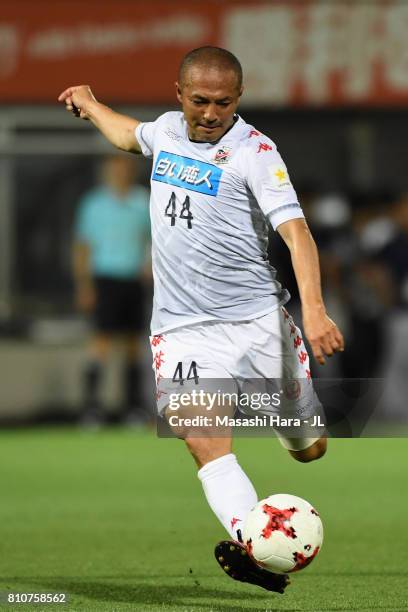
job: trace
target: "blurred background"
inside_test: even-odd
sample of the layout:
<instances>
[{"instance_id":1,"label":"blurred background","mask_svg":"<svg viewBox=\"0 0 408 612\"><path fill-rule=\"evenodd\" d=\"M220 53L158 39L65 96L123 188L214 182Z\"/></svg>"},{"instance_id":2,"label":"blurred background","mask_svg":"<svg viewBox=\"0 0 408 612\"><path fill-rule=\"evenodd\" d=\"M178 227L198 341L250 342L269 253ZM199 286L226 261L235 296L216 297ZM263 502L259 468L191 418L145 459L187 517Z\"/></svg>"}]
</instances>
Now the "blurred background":
<instances>
[{"instance_id":1,"label":"blurred background","mask_svg":"<svg viewBox=\"0 0 408 612\"><path fill-rule=\"evenodd\" d=\"M101 410L106 420L132 423L148 419L155 406L147 329L152 290L148 257L149 231L143 220L147 205L150 166L146 160L132 157L134 168L119 186L108 179L112 150L92 126L69 115L57 101L58 94L70 85L89 84L98 100L140 120L154 120L160 113L177 108L173 86L181 58L189 49L208 44L226 47L238 56L244 68L245 91L240 110L245 120L272 138L282 154L319 247L325 296L329 312L345 333L347 350L323 368L314 368L315 377L384 377L388 381L387 412L403 418L408 394L408 118L408 4L404 1L309 2L215 1L96 1L0 0L0 423L5 424L54 422L72 422ZM96 335L90 314L94 306L89 265L93 243L82 218L85 204L106 190L124 201L129 196L128 211L138 209L134 230L146 246L145 252L129 253L138 283L133 334L128 347ZM288 308L300 322L298 298L286 246L275 234L270 237L270 259L293 296ZM131 360L138 365L131 373Z\"/></svg>"}]
</instances>

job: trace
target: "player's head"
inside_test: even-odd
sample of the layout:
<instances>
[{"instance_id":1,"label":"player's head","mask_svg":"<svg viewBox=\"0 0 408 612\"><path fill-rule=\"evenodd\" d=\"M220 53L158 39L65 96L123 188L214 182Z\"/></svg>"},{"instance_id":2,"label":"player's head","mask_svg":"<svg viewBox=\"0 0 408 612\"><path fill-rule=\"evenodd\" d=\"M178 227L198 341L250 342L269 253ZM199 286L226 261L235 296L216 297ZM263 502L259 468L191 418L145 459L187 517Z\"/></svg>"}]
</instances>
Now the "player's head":
<instances>
[{"instance_id":1,"label":"player's head","mask_svg":"<svg viewBox=\"0 0 408 612\"><path fill-rule=\"evenodd\" d=\"M239 60L227 50L216 47L206 46L191 50L182 60L176 85L177 97L182 106L185 118L189 128L189 135L191 139L204 142L210 142L217 141L231 126L243 90L242 83L242 70Z\"/></svg>"}]
</instances>

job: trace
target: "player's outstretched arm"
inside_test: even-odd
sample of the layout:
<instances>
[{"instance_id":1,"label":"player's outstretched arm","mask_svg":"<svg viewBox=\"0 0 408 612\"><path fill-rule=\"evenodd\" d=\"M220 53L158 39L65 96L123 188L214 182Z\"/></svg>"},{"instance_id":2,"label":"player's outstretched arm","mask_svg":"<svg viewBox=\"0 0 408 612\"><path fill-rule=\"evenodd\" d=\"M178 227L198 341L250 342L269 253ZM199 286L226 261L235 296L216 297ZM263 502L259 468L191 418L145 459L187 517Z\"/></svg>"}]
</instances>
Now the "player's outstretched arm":
<instances>
[{"instance_id":1,"label":"player's outstretched arm","mask_svg":"<svg viewBox=\"0 0 408 612\"><path fill-rule=\"evenodd\" d=\"M136 153L140 153L141 149L135 135L135 129L140 122L135 119L116 112L97 101L88 85L70 86L58 96L58 101L65 103L66 110L73 113L75 116L85 120L90 120L95 126L107 139L112 144L119 149L129 152Z\"/></svg>"},{"instance_id":2,"label":"player's outstretched arm","mask_svg":"<svg viewBox=\"0 0 408 612\"><path fill-rule=\"evenodd\" d=\"M303 325L306 336L311 346L314 356L322 366L325 362L325 356L330 356L335 352L344 350L344 339L336 324L328 317L322 297L319 260L316 244L304 219L293 219L278 226L277 230L290 250L292 263L298 285L302 306Z\"/></svg>"}]
</instances>

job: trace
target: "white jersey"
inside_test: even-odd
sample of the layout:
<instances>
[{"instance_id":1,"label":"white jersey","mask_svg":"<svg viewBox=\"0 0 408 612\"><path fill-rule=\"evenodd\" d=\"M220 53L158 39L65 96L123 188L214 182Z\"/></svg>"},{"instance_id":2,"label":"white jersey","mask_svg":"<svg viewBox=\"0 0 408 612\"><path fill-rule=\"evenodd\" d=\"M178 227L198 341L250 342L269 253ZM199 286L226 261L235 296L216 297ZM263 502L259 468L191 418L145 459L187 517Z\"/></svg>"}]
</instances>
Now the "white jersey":
<instances>
[{"instance_id":1,"label":"white jersey","mask_svg":"<svg viewBox=\"0 0 408 612\"><path fill-rule=\"evenodd\" d=\"M268 218L275 229L283 222L304 216L284 164L273 142L239 117L233 126L216 144L193 142L189 140L186 122L182 112L167 112L153 122L139 124L136 130L136 137L145 156L153 158L150 207L152 228L152 254L154 286L152 333L158 334L171 329L204 321L215 320L237 321L254 319L270 312L287 302L290 296L276 279L276 271L267 261Z\"/></svg>"}]
</instances>

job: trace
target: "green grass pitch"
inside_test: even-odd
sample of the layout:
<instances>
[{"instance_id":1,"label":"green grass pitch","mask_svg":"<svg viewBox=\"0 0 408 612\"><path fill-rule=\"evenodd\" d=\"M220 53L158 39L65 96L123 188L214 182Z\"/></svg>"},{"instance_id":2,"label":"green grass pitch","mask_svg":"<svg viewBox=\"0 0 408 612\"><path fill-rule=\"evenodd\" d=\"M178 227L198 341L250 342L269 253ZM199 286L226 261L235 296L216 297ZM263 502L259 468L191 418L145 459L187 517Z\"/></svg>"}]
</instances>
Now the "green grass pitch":
<instances>
[{"instance_id":1,"label":"green grass pitch","mask_svg":"<svg viewBox=\"0 0 408 612\"><path fill-rule=\"evenodd\" d=\"M311 566L294 576L285 596L270 594L255 587L234 582L223 574L213 558L213 545L226 534L206 505L193 463L179 440L158 439L153 432L113 429L87 434L72 429L5 431L0 434L1 501L0 506L0 592L67 592L69 605L21 605L0 604L1 610L72 610L209 612L335 610L379 611L408 609L407 563L408 559L407 512L408 508L407 444L405 439L381 440L331 440L327 456L312 464L300 464L291 459L275 439L237 439L234 449L262 497L275 492L286 492L305 497L319 509L325 526L325 539L322 551Z\"/></svg>"}]
</instances>

